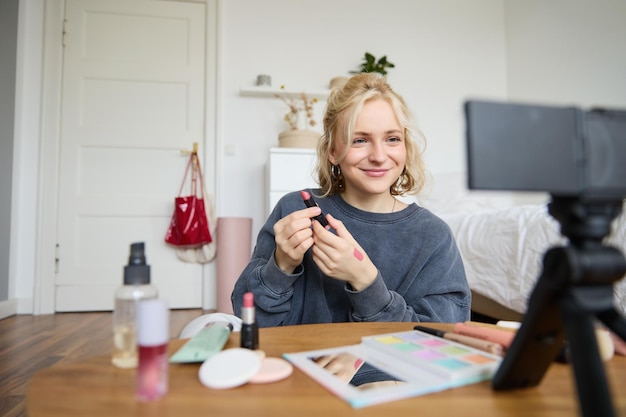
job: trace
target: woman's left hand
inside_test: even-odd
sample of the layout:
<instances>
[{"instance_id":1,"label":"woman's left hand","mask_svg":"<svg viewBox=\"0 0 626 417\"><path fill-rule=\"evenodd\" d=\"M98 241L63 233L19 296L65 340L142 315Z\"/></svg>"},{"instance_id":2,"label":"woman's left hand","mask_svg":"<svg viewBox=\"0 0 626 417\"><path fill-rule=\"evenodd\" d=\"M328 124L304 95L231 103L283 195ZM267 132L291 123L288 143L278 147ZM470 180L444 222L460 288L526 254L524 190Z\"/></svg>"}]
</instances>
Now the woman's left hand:
<instances>
[{"instance_id":1,"label":"woman's left hand","mask_svg":"<svg viewBox=\"0 0 626 417\"><path fill-rule=\"evenodd\" d=\"M313 259L323 273L336 279L348 282L355 291L360 291L370 285L375 279L378 273L377 269L360 245L356 241L342 223L327 213L326 218L330 226L337 231L336 235L326 229L318 222L313 222L314 242L312 249Z\"/></svg>"}]
</instances>

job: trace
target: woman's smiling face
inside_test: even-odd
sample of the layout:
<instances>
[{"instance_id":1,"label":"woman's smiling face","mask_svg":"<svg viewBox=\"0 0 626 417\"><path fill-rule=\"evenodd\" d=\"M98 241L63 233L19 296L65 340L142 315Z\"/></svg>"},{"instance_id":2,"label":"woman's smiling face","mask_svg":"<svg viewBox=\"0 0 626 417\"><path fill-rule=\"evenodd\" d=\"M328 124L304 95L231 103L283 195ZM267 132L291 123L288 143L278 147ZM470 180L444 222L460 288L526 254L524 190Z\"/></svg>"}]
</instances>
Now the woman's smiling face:
<instances>
[{"instance_id":1,"label":"woman's smiling face","mask_svg":"<svg viewBox=\"0 0 626 417\"><path fill-rule=\"evenodd\" d=\"M382 98L365 102L356 120L353 136L345 157L339 164L345 184L345 197L361 200L375 196L390 196L390 187L398 180L404 169L406 160L406 151L404 130L399 123L391 105ZM336 156L343 153L345 142L340 140L335 151L331 157L331 163L336 164Z\"/></svg>"}]
</instances>

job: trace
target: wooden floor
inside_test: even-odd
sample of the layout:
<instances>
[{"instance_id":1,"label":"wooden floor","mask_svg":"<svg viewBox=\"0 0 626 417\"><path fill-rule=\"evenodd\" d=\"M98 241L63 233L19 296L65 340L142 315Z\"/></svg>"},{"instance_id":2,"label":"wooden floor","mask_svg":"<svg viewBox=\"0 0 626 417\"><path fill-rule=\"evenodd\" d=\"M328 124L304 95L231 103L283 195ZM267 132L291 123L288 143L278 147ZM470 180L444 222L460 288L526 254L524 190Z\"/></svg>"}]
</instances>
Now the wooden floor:
<instances>
[{"instance_id":1,"label":"wooden floor","mask_svg":"<svg viewBox=\"0 0 626 417\"><path fill-rule=\"evenodd\" d=\"M95 313L65 313L38 316L26 315L17 315L0 320L0 417L20 417L27 416L24 406L24 399L28 382L34 373L41 369L63 362L74 361L85 357L110 354L112 344L112 318L110 312L99 312ZM198 309L191 310L173 310L170 317L170 336L176 339L184 326L193 319L208 312Z\"/></svg>"}]
</instances>

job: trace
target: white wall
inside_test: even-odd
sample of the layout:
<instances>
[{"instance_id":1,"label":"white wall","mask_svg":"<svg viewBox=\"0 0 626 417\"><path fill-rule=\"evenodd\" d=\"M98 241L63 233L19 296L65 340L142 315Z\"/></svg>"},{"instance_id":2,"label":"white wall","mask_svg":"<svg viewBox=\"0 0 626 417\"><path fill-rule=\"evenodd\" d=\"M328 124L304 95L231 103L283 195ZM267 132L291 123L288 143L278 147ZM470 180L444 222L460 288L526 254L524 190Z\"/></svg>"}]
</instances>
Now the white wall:
<instances>
[{"instance_id":1,"label":"white wall","mask_svg":"<svg viewBox=\"0 0 626 417\"><path fill-rule=\"evenodd\" d=\"M271 74L274 87L283 84L290 89L315 90L327 88L330 78L356 70L366 50L378 57L386 55L397 67L390 70L388 78L393 87L406 98L428 139L427 162L433 171L460 170L464 163L462 103L467 96L477 95L502 98L506 96L506 60L503 0L441 0L435 1L389 0L382 3L374 0L304 0L294 1L272 0L228 0L221 3L221 30L219 68L221 75L221 142L217 152L223 159L219 175L217 210L219 216L244 216L253 218L253 235L265 220L264 202L266 194L264 176L269 147L278 145L278 133L284 129L282 118L287 108L276 98L240 97L239 86L253 86L258 73ZM224 147L234 147L235 155L225 155ZM321 119L323 108L321 104L316 115Z\"/></svg>"},{"instance_id":2,"label":"white wall","mask_svg":"<svg viewBox=\"0 0 626 417\"><path fill-rule=\"evenodd\" d=\"M596 106L626 108L626 0L526 0L522 1L506 0L507 53L508 81L510 98L515 100L536 101L560 105L573 105L585 107Z\"/></svg>"},{"instance_id":3,"label":"white wall","mask_svg":"<svg viewBox=\"0 0 626 417\"><path fill-rule=\"evenodd\" d=\"M228 0L221 3L220 59L221 121L217 154L223 158L218 177L217 214L253 217L255 234L266 218L262 207L265 200L264 171L268 148L277 145L277 135L283 129L282 116L286 109L279 99L240 97L239 86L253 86L257 74L268 73L273 77L273 85L306 90L326 88L330 79L356 69L365 50L379 56L385 54L397 66L389 72L389 81L408 101L428 139L426 160L431 172L465 171L464 124L461 112L462 102L468 98L509 98L513 100L587 106L598 105L626 108L626 2L622 0L449 0L429 1L389 0L381 7L380 2L371 0L304 0L287 2L280 0ZM514 196L518 203L539 201L546 196L522 193ZM225 155L224 146L235 150L235 155ZM317 114L320 118L324 107L320 105Z\"/></svg>"},{"instance_id":4,"label":"white wall","mask_svg":"<svg viewBox=\"0 0 626 417\"><path fill-rule=\"evenodd\" d=\"M509 99L513 101L528 102L551 105L577 106L587 108L596 106L626 109L626 3L622 0L523 0L505 0L506 19L507 81ZM517 193L518 203L537 201L537 197L530 194Z\"/></svg>"}]
</instances>

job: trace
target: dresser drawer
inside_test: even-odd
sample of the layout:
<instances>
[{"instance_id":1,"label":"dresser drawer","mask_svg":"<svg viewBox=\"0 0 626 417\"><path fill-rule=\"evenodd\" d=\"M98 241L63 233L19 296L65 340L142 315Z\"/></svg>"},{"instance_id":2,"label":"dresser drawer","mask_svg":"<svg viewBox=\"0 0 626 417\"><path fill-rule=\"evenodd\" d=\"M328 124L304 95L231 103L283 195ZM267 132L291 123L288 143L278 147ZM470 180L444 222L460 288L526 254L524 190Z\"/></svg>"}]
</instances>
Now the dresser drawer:
<instances>
[{"instance_id":1,"label":"dresser drawer","mask_svg":"<svg viewBox=\"0 0 626 417\"><path fill-rule=\"evenodd\" d=\"M317 187L317 176L315 171L316 165L316 152L314 149L284 148L271 148L267 170L268 190L268 212L272 210L278 199L288 192L295 191L306 188L313 188Z\"/></svg>"}]
</instances>

